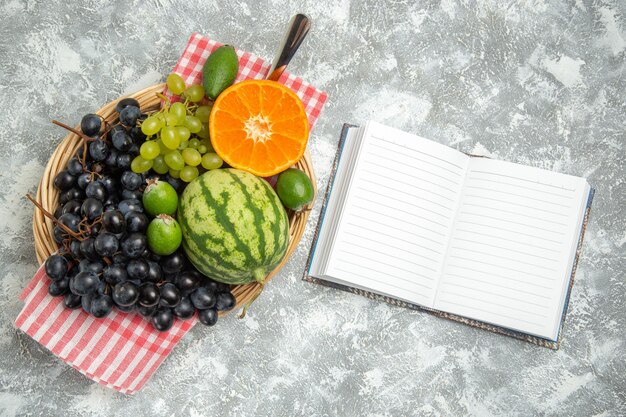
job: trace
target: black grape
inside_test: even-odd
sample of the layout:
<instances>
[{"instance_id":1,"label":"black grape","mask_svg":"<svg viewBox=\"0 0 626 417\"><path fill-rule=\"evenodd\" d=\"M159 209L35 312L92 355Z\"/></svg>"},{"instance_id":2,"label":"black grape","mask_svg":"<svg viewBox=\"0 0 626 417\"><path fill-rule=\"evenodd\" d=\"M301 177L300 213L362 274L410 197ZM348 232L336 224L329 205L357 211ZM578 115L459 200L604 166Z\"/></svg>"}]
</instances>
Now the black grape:
<instances>
[{"instance_id":1,"label":"black grape","mask_svg":"<svg viewBox=\"0 0 626 417\"><path fill-rule=\"evenodd\" d=\"M182 297L180 303L173 309L173 313L178 317L184 320L192 317L195 312L195 308L192 303L189 297Z\"/></svg>"},{"instance_id":2,"label":"black grape","mask_svg":"<svg viewBox=\"0 0 626 417\"><path fill-rule=\"evenodd\" d=\"M56 243L61 244L68 236L66 232L64 230L57 226L56 225L53 229L53 236Z\"/></svg>"},{"instance_id":3,"label":"black grape","mask_svg":"<svg viewBox=\"0 0 626 417\"><path fill-rule=\"evenodd\" d=\"M174 321L174 316L170 308L159 308L156 313L152 318L152 323L155 328L159 331L165 331L169 330L172 326Z\"/></svg>"},{"instance_id":4,"label":"black grape","mask_svg":"<svg viewBox=\"0 0 626 417\"><path fill-rule=\"evenodd\" d=\"M71 174L66 170L61 170L55 177L54 181L54 185L60 190L65 191L70 189L76 185L77 181L77 177Z\"/></svg>"},{"instance_id":5,"label":"black grape","mask_svg":"<svg viewBox=\"0 0 626 417\"><path fill-rule=\"evenodd\" d=\"M103 271L103 277L105 281L111 285L115 285L128 279L128 275L127 274L126 269L123 265L119 264L112 264L106 266Z\"/></svg>"},{"instance_id":6,"label":"black grape","mask_svg":"<svg viewBox=\"0 0 626 417\"><path fill-rule=\"evenodd\" d=\"M98 235L95 239L94 244L94 249L100 256L105 257L109 257L119 250L119 242L117 238L113 233L107 232L103 232Z\"/></svg>"},{"instance_id":7,"label":"black grape","mask_svg":"<svg viewBox=\"0 0 626 417\"><path fill-rule=\"evenodd\" d=\"M78 271L81 272L85 271L86 272L92 272L96 274L103 272L105 266L103 262L99 259L94 260L82 259L78 265Z\"/></svg>"},{"instance_id":8,"label":"black grape","mask_svg":"<svg viewBox=\"0 0 626 417\"><path fill-rule=\"evenodd\" d=\"M143 212L144 210L143 206L140 200L132 199L130 200L123 200L118 204L118 208L125 216L129 213L133 211L139 212Z\"/></svg>"},{"instance_id":9,"label":"black grape","mask_svg":"<svg viewBox=\"0 0 626 417\"><path fill-rule=\"evenodd\" d=\"M112 310L113 306L113 301L110 295L98 294L91 300L90 310L92 315L97 318L102 318L108 316Z\"/></svg>"},{"instance_id":10,"label":"black grape","mask_svg":"<svg viewBox=\"0 0 626 417\"><path fill-rule=\"evenodd\" d=\"M123 312L131 312L135 310L137 305L133 304L127 306L123 306L115 304L115 305L117 308L119 310Z\"/></svg>"},{"instance_id":11,"label":"black grape","mask_svg":"<svg viewBox=\"0 0 626 417\"><path fill-rule=\"evenodd\" d=\"M137 190L133 190L123 189L121 194L121 198L124 199L134 199L141 200L143 196L143 192L138 189Z\"/></svg>"},{"instance_id":12,"label":"black grape","mask_svg":"<svg viewBox=\"0 0 626 417\"><path fill-rule=\"evenodd\" d=\"M155 315L158 309L158 306L156 305L149 307L145 307L141 305L137 306L137 311L143 316L147 318L149 318Z\"/></svg>"},{"instance_id":13,"label":"black grape","mask_svg":"<svg viewBox=\"0 0 626 417\"><path fill-rule=\"evenodd\" d=\"M98 115L94 114L86 114L81 120L81 130L85 135L89 136L93 136L99 133L101 128L102 123L101 119Z\"/></svg>"},{"instance_id":14,"label":"black grape","mask_svg":"<svg viewBox=\"0 0 626 417\"><path fill-rule=\"evenodd\" d=\"M97 274L93 272L89 271L80 272L70 280L70 288L73 293L81 296L95 292L97 289L100 281Z\"/></svg>"},{"instance_id":15,"label":"black grape","mask_svg":"<svg viewBox=\"0 0 626 417\"><path fill-rule=\"evenodd\" d=\"M84 200L84 201L81 207L81 214L89 220L91 221L94 220L103 213L103 206L102 202L93 198L88 198Z\"/></svg>"},{"instance_id":16,"label":"black grape","mask_svg":"<svg viewBox=\"0 0 626 417\"><path fill-rule=\"evenodd\" d=\"M89 314L91 313L91 304L93 297L94 299L95 294L88 294L81 297L81 305L84 311Z\"/></svg>"},{"instance_id":17,"label":"black grape","mask_svg":"<svg viewBox=\"0 0 626 417\"><path fill-rule=\"evenodd\" d=\"M235 307L236 301L235 297L229 292L221 292L217 293L215 306L218 311L226 311L230 310Z\"/></svg>"},{"instance_id":18,"label":"black grape","mask_svg":"<svg viewBox=\"0 0 626 417\"><path fill-rule=\"evenodd\" d=\"M94 243L95 240L92 236L81 241L80 246L81 252L86 259L94 260L98 260L100 257L95 250Z\"/></svg>"},{"instance_id":19,"label":"black grape","mask_svg":"<svg viewBox=\"0 0 626 417\"><path fill-rule=\"evenodd\" d=\"M134 126L136 127L131 128L129 133L136 143L142 143L146 140L146 135L142 132L140 127L138 126Z\"/></svg>"},{"instance_id":20,"label":"black grape","mask_svg":"<svg viewBox=\"0 0 626 417\"><path fill-rule=\"evenodd\" d=\"M119 113L119 117L120 123L128 127L132 127L136 125L138 119L141 115L141 112L138 106L130 105L123 109Z\"/></svg>"},{"instance_id":21,"label":"black grape","mask_svg":"<svg viewBox=\"0 0 626 417\"><path fill-rule=\"evenodd\" d=\"M144 283L139 287L139 291L138 302L141 306L146 307L150 307L154 306L158 304L160 300L160 295L159 288L155 284L151 283Z\"/></svg>"},{"instance_id":22,"label":"black grape","mask_svg":"<svg viewBox=\"0 0 626 417\"><path fill-rule=\"evenodd\" d=\"M48 292L51 296L55 297L63 295L67 293L69 286L69 278L66 277L58 281L51 281L48 287Z\"/></svg>"},{"instance_id":23,"label":"black grape","mask_svg":"<svg viewBox=\"0 0 626 417\"><path fill-rule=\"evenodd\" d=\"M104 175L99 181L104 185L109 195L116 193L117 193L118 183L115 177L108 175Z\"/></svg>"},{"instance_id":24,"label":"black grape","mask_svg":"<svg viewBox=\"0 0 626 417\"><path fill-rule=\"evenodd\" d=\"M128 98L121 99L116 105L115 110L119 113L125 108L129 106L134 106L139 108L140 107L139 103L136 99L128 97Z\"/></svg>"},{"instance_id":25,"label":"black grape","mask_svg":"<svg viewBox=\"0 0 626 417\"><path fill-rule=\"evenodd\" d=\"M68 214L66 213L76 214L76 215L80 214L82 203L81 201L77 200L70 200L62 206L62 214Z\"/></svg>"},{"instance_id":26,"label":"black grape","mask_svg":"<svg viewBox=\"0 0 626 417\"><path fill-rule=\"evenodd\" d=\"M180 292L174 284L170 283L166 283L160 287L160 305L167 307L173 307L177 306L180 302L181 298Z\"/></svg>"},{"instance_id":27,"label":"black grape","mask_svg":"<svg viewBox=\"0 0 626 417\"><path fill-rule=\"evenodd\" d=\"M70 252L76 260L77 259L82 258L82 254L80 248L80 241L76 240L72 240L70 243Z\"/></svg>"},{"instance_id":28,"label":"black grape","mask_svg":"<svg viewBox=\"0 0 626 417\"><path fill-rule=\"evenodd\" d=\"M78 176L77 181L77 186L81 189L86 189L87 185L91 182L93 181L92 175L89 173L83 173Z\"/></svg>"},{"instance_id":29,"label":"black grape","mask_svg":"<svg viewBox=\"0 0 626 417\"><path fill-rule=\"evenodd\" d=\"M137 301L139 293L137 286L133 283L129 281L126 281L116 284L113 290L113 301L119 306L123 307L133 305Z\"/></svg>"},{"instance_id":30,"label":"black grape","mask_svg":"<svg viewBox=\"0 0 626 417\"><path fill-rule=\"evenodd\" d=\"M198 315L199 321L203 324L208 326L212 326L216 324L218 319L218 315L217 310L213 308L214 309L199 310Z\"/></svg>"},{"instance_id":31,"label":"black grape","mask_svg":"<svg viewBox=\"0 0 626 417\"><path fill-rule=\"evenodd\" d=\"M104 159L104 164L108 167L112 168L116 168L117 166L117 158L119 154L118 150L114 148L109 148L109 151L107 156L105 160Z\"/></svg>"},{"instance_id":32,"label":"black grape","mask_svg":"<svg viewBox=\"0 0 626 417\"><path fill-rule=\"evenodd\" d=\"M130 258L137 258L144 252L147 247L147 240L145 235L138 233L131 233L122 241L121 246L122 250L122 254Z\"/></svg>"},{"instance_id":33,"label":"black grape","mask_svg":"<svg viewBox=\"0 0 626 417\"><path fill-rule=\"evenodd\" d=\"M127 213L125 218L127 230L129 232L144 232L147 228L149 224L149 220L146 214L136 211L132 211Z\"/></svg>"},{"instance_id":34,"label":"black grape","mask_svg":"<svg viewBox=\"0 0 626 417\"><path fill-rule=\"evenodd\" d=\"M67 166L67 170L70 174L74 176L78 176L83 173L83 167L77 157L73 157L68 161Z\"/></svg>"},{"instance_id":35,"label":"black grape","mask_svg":"<svg viewBox=\"0 0 626 417\"><path fill-rule=\"evenodd\" d=\"M130 171L126 171L120 176L120 181L123 187L128 190L136 190L141 186L142 182L142 177L138 174L134 172Z\"/></svg>"},{"instance_id":36,"label":"black grape","mask_svg":"<svg viewBox=\"0 0 626 417\"><path fill-rule=\"evenodd\" d=\"M64 225L74 232L78 232L79 230L79 224L81 220L81 219L77 214L69 213L65 213L58 218L59 223ZM71 200L74 201L76 200Z\"/></svg>"},{"instance_id":37,"label":"black grape","mask_svg":"<svg viewBox=\"0 0 626 417\"><path fill-rule=\"evenodd\" d=\"M199 284L199 278L196 274L191 271L185 271L180 273L177 278L175 283L178 288L183 296L188 296L191 292L195 291Z\"/></svg>"},{"instance_id":38,"label":"black grape","mask_svg":"<svg viewBox=\"0 0 626 417\"><path fill-rule=\"evenodd\" d=\"M159 266L157 262L153 261L149 260L151 261L148 261L149 268L149 272L147 278L146 276L146 280L150 282L157 283L161 281L162 277L163 276L161 267Z\"/></svg>"},{"instance_id":39,"label":"black grape","mask_svg":"<svg viewBox=\"0 0 626 417\"><path fill-rule=\"evenodd\" d=\"M149 266L148 262L143 259L131 259L128 263L126 267L127 272L129 279L137 279L142 280L148 277L149 271Z\"/></svg>"},{"instance_id":40,"label":"black grape","mask_svg":"<svg viewBox=\"0 0 626 417\"><path fill-rule=\"evenodd\" d=\"M89 153L91 157L94 161L103 161L107 158L108 152L108 147L104 141L98 139L89 143Z\"/></svg>"},{"instance_id":41,"label":"black grape","mask_svg":"<svg viewBox=\"0 0 626 417\"><path fill-rule=\"evenodd\" d=\"M120 169L126 170L130 169L131 164L133 158L127 153L120 153L117 158L117 167Z\"/></svg>"},{"instance_id":42,"label":"black grape","mask_svg":"<svg viewBox=\"0 0 626 417\"><path fill-rule=\"evenodd\" d=\"M74 309L79 308L81 305L81 296L80 296L70 292L65 294L64 300L64 304L67 308Z\"/></svg>"},{"instance_id":43,"label":"black grape","mask_svg":"<svg viewBox=\"0 0 626 417\"><path fill-rule=\"evenodd\" d=\"M184 268L185 264L185 256L179 251L169 255L162 258L161 257L160 264L161 267L165 273L171 273L180 272Z\"/></svg>"},{"instance_id":44,"label":"black grape","mask_svg":"<svg viewBox=\"0 0 626 417\"><path fill-rule=\"evenodd\" d=\"M197 309L202 310L214 307L216 303L216 298L214 294L204 287L198 287L195 291L191 293L190 298L193 304Z\"/></svg>"},{"instance_id":45,"label":"black grape","mask_svg":"<svg viewBox=\"0 0 626 417\"><path fill-rule=\"evenodd\" d=\"M111 135L111 142L116 150L123 152L128 152L132 148L133 144L132 138L124 131L117 131ZM118 157L122 155L124 154L119 154Z\"/></svg>"},{"instance_id":46,"label":"black grape","mask_svg":"<svg viewBox=\"0 0 626 417\"><path fill-rule=\"evenodd\" d=\"M116 234L124 232L126 229L126 221L123 214L119 210L115 209L104 213L102 218L102 222L106 230L112 233Z\"/></svg>"},{"instance_id":47,"label":"black grape","mask_svg":"<svg viewBox=\"0 0 626 417\"><path fill-rule=\"evenodd\" d=\"M64 278L68 271L68 262L63 256L59 255L50 255L45 262L44 266L46 274L50 279L54 281L58 281Z\"/></svg>"},{"instance_id":48,"label":"black grape","mask_svg":"<svg viewBox=\"0 0 626 417\"><path fill-rule=\"evenodd\" d=\"M92 198L96 199L100 201L105 201L108 195L106 187L99 181L93 181L87 185L86 190L85 188L85 193L88 198Z\"/></svg>"}]
</instances>

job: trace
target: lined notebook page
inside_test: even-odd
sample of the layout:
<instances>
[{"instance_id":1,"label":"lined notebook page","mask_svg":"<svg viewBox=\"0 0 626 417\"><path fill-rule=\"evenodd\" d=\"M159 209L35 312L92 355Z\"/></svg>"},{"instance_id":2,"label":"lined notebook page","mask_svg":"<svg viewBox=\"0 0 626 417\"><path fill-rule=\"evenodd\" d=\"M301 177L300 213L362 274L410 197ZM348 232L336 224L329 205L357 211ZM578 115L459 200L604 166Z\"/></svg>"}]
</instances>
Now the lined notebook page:
<instances>
[{"instance_id":1,"label":"lined notebook page","mask_svg":"<svg viewBox=\"0 0 626 417\"><path fill-rule=\"evenodd\" d=\"M345 133L346 135L340 151L335 174L332 179L331 192L328 198L327 206L322 214L321 225L317 239L315 243L314 252L309 269L309 273L313 275L324 275L327 265L329 257L335 242L335 233L343 213L343 208L345 204L344 198L348 191L351 182L354 169L354 161L360 149L360 143L364 128L350 127Z\"/></svg>"},{"instance_id":2,"label":"lined notebook page","mask_svg":"<svg viewBox=\"0 0 626 417\"><path fill-rule=\"evenodd\" d=\"M470 164L442 278L435 303L436 308L453 313L555 340L557 336L576 245L580 231L581 217L588 193L588 187L584 179L501 161L473 157Z\"/></svg>"},{"instance_id":3,"label":"lined notebook page","mask_svg":"<svg viewBox=\"0 0 626 417\"><path fill-rule=\"evenodd\" d=\"M354 170L354 177L345 200L345 204L326 274L345 282L417 304L432 307L437 283L441 275L444 257L465 174L470 158L443 145L371 122L366 125L361 152Z\"/></svg>"}]
</instances>

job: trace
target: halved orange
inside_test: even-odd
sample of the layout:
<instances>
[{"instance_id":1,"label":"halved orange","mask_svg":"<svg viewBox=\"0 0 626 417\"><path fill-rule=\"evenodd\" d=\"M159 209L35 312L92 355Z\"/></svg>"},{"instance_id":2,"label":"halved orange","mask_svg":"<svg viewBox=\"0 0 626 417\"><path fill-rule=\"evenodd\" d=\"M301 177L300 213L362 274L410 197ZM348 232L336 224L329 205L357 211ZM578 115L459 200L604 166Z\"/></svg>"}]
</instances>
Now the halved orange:
<instances>
[{"instance_id":1,"label":"halved orange","mask_svg":"<svg viewBox=\"0 0 626 417\"><path fill-rule=\"evenodd\" d=\"M308 121L304 106L299 97L289 88L275 81L263 80L248 80L233 85L222 92L215 101L210 117L209 126L211 141L216 153L227 163L233 167L247 171L258 176L267 177L283 171L295 164L304 154L308 138Z\"/></svg>"}]
</instances>

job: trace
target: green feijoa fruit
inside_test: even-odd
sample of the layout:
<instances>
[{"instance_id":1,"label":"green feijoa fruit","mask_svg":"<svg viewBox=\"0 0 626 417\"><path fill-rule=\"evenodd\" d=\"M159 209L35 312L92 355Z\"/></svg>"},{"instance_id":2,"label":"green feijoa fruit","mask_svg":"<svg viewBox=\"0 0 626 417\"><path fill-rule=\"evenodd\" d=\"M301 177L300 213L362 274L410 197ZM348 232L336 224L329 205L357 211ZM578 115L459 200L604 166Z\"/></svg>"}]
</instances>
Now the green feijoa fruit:
<instances>
[{"instance_id":1,"label":"green feijoa fruit","mask_svg":"<svg viewBox=\"0 0 626 417\"><path fill-rule=\"evenodd\" d=\"M302 209L305 205L310 203L314 197L314 189L310 179L303 171L295 168L290 168L280 174L276 184L276 191L281 201L286 207L297 211Z\"/></svg>"},{"instance_id":2,"label":"green feijoa fruit","mask_svg":"<svg viewBox=\"0 0 626 417\"><path fill-rule=\"evenodd\" d=\"M168 183L157 179L149 181L147 186L144 191L142 200L145 211L152 216L156 216L162 214L172 215L176 213L178 202L178 196L175 189Z\"/></svg>"},{"instance_id":3,"label":"green feijoa fruit","mask_svg":"<svg viewBox=\"0 0 626 417\"><path fill-rule=\"evenodd\" d=\"M150 249L155 254L163 256L169 255L175 252L181 244L182 240L182 231L178 222L170 216L165 214L160 214L150 222L146 231L147 242Z\"/></svg>"},{"instance_id":4,"label":"green feijoa fruit","mask_svg":"<svg viewBox=\"0 0 626 417\"><path fill-rule=\"evenodd\" d=\"M228 87L233 84L238 72L238 58L234 48L228 45L225 45L218 48L209 56L204 65L203 70L203 86L207 97L211 99L216 99L218 95Z\"/></svg>"}]
</instances>

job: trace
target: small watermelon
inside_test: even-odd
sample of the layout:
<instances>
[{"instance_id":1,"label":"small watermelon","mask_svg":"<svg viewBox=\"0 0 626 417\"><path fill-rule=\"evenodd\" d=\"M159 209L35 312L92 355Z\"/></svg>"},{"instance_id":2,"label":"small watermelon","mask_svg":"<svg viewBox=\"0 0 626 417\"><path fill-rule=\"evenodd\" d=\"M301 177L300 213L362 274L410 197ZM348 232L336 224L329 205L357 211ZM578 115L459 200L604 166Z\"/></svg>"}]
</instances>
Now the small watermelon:
<instances>
[{"instance_id":1,"label":"small watermelon","mask_svg":"<svg viewBox=\"0 0 626 417\"><path fill-rule=\"evenodd\" d=\"M189 260L202 273L215 280L229 284L243 284L255 281L263 282L266 275L278 265L285 255L289 240L289 225L287 216L278 196L266 181L245 171L234 169L215 169L207 172L192 181L185 189L181 197L178 210L178 219L183 233L183 246Z\"/></svg>"}]
</instances>

